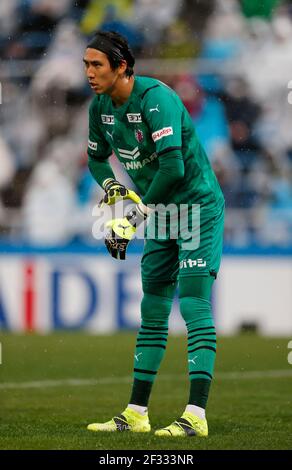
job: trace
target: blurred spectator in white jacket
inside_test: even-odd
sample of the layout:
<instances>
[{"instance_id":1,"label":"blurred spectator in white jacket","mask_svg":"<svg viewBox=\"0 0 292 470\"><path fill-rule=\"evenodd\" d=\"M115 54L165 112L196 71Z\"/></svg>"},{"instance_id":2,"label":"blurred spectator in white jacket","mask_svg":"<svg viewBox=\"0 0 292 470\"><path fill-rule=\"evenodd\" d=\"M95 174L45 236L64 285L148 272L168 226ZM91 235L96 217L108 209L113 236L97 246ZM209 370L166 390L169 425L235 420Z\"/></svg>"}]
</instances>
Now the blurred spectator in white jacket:
<instances>
[{"instance_id":1,"label":"blurred spectator in white jacket","mask_svg":"<svg viewBox=\"0 0 292 470\"><path fill-rule=\"evenodd\" d=\"M4 139L0 133L0 169L1 167L0 176L0 189L1 189L8 185L9 183L12 179L14 175L15 171L14 156Z\"/></svg>"},{"instance_id":2,"label":"blurred spectator in white jacket","mask_svg":"<svg viewBox=\"0 0 292 470\"><path fill-rule=\"evenodd\" d=\"M76 203L75 202L75 190L73 185L60 171L55 162L46 160L40 163L36 168L29 183L29 188L24 199L23 211L24 225L24 236L29 242L41 245L50 245L66 243L72 239L72 235L75 223L74 219Z\"/></svg>"}]
</instances>

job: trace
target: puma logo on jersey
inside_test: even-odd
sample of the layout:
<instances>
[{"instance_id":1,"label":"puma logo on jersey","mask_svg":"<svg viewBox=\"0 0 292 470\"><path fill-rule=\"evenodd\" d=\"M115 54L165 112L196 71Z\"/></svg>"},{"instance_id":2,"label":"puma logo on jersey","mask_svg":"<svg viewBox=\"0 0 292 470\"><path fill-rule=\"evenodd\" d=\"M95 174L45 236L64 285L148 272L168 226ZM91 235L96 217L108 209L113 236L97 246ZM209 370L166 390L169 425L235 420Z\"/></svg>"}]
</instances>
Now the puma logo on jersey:
<instances>
[{"instance_id":1,"label":"puma logo on jersey","mask_svg":"<svg viewBox=\"0 0 292 470\"><path fill-rule=\"evenodd\" d=\"M173 128L171 127L165 127L153 133L152 134L152 138L154 142L161 139L162 138L171 135L173 135Z\"/></svg>"},{"instance_id":2,"label":"puma logo on jersey","mask_svg":"<svg viewBox=\"0 0 292 470\"><path fill-rule=\"evenodd\" d=\"M161 111L157 108L159 108L159 104L157 104L155 108L151 108L150 107L149 112L154 112L155 111L159 112Z\"/></svg>"},{"instance_id":3,"label":"puma logo on jersey","mask_svg":"<svg viewBox=\"0 0 292 470\"><path fill-rule=\"evenodd\" d=\"M111 133L108 131L106 131L106 132L113 141L113 132Z\"/></svg>"}]
</instances>

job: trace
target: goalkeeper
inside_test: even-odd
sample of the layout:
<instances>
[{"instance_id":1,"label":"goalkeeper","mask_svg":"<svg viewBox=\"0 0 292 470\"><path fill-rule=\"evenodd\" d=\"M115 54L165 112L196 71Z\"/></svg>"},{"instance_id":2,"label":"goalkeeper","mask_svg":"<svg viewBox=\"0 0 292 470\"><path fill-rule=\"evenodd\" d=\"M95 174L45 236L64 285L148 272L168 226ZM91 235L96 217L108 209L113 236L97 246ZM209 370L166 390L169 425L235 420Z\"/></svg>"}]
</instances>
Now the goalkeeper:
<instances>
[{"instance_id":1,"label":"goalkeeper","mask_svg":"<svg viewBox=\"0 0 292 470\"><path fill-rule=\"evenodd\" d=\"M158 436L208 436L208 428L205 412L214 366L216 351L216 334L211 312L211 289L219 269L222 248L224 211L224 199L220 188L207 157L196 136L191 119L183 104L174 91L160 81L148 77L134 76L133 69L135 60L126 40L115 32L97 32L87 47L83 59L88 80L96 95L91 104L89 112L89 142L88 146L89 168L96 181L105 191L103 203L112 204L121 199L131 199L136 206L122 218L110 220L105 241L108 251L114 258L125 259L127 247L139 224L150 218L146 231L146 238L141 265L143 292L141 307L141 323L134 356L134 379L129 403L123 412L104 423L93 423L87 426L90 431L116 431L149 432L151 428L148 416L148 403L152 387L166 348L168 329L168 320L177 284L179 291L180 311L186 325L188 336L188 366L190 385L188 402L180 417L169 425L154 432ZM181 207L187 208L184 227L179 227L177 238L171 236L171 212L166 217L166 231L163 236L147 237L149 226L159 227L159 219L164 207L170 204L181 212ZM108 159L113 151L137 187L140 197L116 181ZM192 231L194 215L200 207L200 243L194 243L199 231Z\"/></svg>"}]
</instances>

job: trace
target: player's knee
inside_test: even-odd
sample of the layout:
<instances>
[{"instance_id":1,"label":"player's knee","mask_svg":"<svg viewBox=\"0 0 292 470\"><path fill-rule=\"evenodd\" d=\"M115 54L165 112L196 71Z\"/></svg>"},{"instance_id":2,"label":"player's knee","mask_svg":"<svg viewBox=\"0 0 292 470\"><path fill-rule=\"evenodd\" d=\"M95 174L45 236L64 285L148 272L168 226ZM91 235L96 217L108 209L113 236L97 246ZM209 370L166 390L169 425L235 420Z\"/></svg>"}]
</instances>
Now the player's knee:
<instances>
[{"instance_id":1,"label":"player's knee","mask_svg":"<svg viewBox=\"0 0 292 470\"><path fill-rule=\"evenodd\" d=\"M180 312L186 323L188 328L209 326L213 324L210 299L212 286L214 278L206 276L190 276L179 279L179 292Z\"/></svg>"},{"instance_id":2,"label":"player's knee","mask_svg":"<svg viewBox=\"0 0 292 470\"><path fill-rule=\"evenodd\" d=\"M211 310L211 303L207 300L202 298L196 297L182 297L179 299L180 303L180 312L188 327L200 327L209 326L213 325L213 322Z\"/></svg>"},{"instance_id":3,"label":"player's knee","mask_svg":"<svg viewBox=\"0 0 292 470\"><path fill-rule=\"evenodd\" d=\"M166 327L168 324L168 319L171 309L173 299L176 288L176 282L169 281L159 282L147 281L143 279L143 290L144 294L141 305L142 325Z\"/></svg>"},{"instance_id":4,"label":"player's knee","mask_svg":"<svg viewBox=\"0 0 292 470\"><path fill-rule=\"evenodd\" d=\"M141 313L142 323L145 327L147 325L149 326L166 327L168 323L168 319L171 309L172 303L172 299L147 293L144 294L141 304Z\"/></svg>"}]
</instances>

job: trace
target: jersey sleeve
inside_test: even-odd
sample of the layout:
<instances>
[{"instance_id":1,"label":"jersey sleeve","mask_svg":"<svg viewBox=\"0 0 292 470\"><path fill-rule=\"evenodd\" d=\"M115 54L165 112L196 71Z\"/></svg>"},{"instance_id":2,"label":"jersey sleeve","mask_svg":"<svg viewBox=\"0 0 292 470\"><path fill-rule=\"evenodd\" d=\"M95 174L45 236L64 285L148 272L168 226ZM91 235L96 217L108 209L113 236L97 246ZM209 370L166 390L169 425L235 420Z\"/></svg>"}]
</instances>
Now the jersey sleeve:
<instances>
[{"instance_id":1,"label":"jersey sleeve","mask_svg":"<svg viewBox=\"0 0 292 470\"><path fill-rule=\"evenodd\" d=\"M143 115L151 132L151 135L156 147L156 152L158 156L167 153L181 155L182 141L182 109L179 105L179 103L174 96L174 92L163 83L148 90L143 99L142 104Z\"/></svg>"},{"instance_id":2,"label":"jersey sleeve","mask_svg":"<svg viewBox=\"0 0 292 470\"><path fill-rule=\"evenodd\" d=\"M90 106L89 111L89 129L88 148L87 152L90 157L96 160L104 160L109 158L112 154L112 150L110 146L102 134L99 128L98 116L98 112L97 105L95 100L93 100Z\"/></svg>"},{"instance_id":3,"label":"jersey sleeve","mask_svg":"<svg viewBox=\"0 0 292 470\"><path fill-rule=\"evenodd\" d=\"M170 195L177 189L177 185L184 176L184 163L182 155L182 115L183 109L179 106L179 101L170 88L163 84L148 89L142 101L142 108L143 116L151 132L152 139L155 143L159 164L159 168L147 191L142 200L145 205L150 204L168 203Z\"/></svg>"},{"instance_id":4,"label":"jersey sleeve","mask_svg":"<svg viewBox=\"0 0 292 470\"><path fill-rule=\"evenodd\" d=\"M105 180L111 178L116 179L108 160L112 153L112 149L103 136L98 126L98 115L95 100L92 101L89 111L89 128L88 151L87 149L88 157L88 166L91 173L97 183L102 187Z\"/></svg>"}]
</instances>

